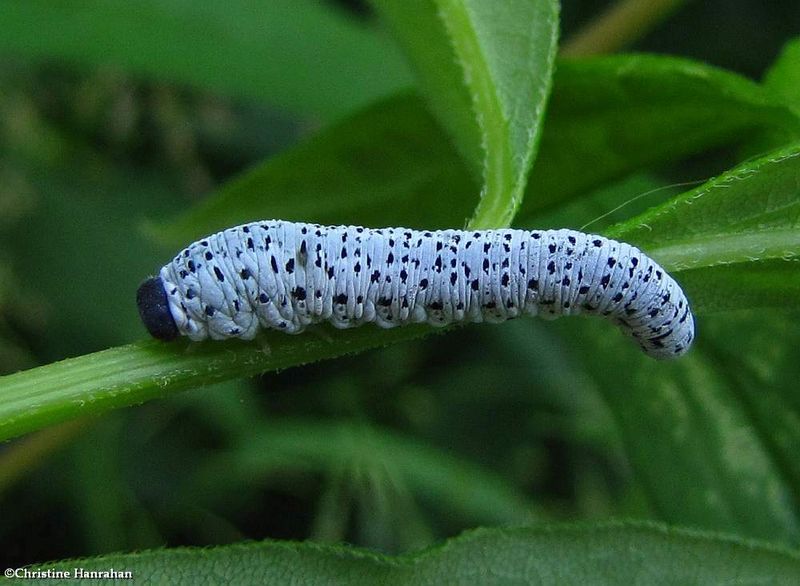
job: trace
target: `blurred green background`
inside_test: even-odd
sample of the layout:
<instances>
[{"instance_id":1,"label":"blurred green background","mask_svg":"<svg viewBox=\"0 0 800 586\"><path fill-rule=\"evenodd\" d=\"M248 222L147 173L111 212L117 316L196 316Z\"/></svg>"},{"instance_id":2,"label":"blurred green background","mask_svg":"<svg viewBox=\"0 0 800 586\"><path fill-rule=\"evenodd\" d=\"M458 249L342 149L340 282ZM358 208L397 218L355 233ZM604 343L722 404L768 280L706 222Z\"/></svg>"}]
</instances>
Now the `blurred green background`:
<instances>
[{"instance_id":1,"label":"blurred green background","mask_svg":"<svg viewBox=\"0 0 800 586\"><path fill-rule=\"evenodd\" d=\"M349 542L393 553L424 546L473 526L556 519L649 518L672 520L680 516L646 490L625 456L608 397L617 386L643 394L654 385L685 384L725 395L724 366L738 360L733 343L744 329L750 333L736 350L748 356L753 387L795 388L797 370L777 346L768 357L758 353L779 331L784 346L799 336L782 313L760 312L707 317L700 325L711 334L701 346L718 371L704 379L691 367L636 366L586 352L590 340L605 340L606 324L522 320L491 327L472 327L356 356L207 388L49 429L0 447L0 559L5 567L46 560L160 546L219 544L266 537ZM133 301L137 284L161 265L174 250L156 243L148 226L174 218L233 176L377 99L411 87L414 80L397 47L360 2L232 2L223 14L210 2L162 1L162 23L179 22L174 35L153 44L147 2L139 20L121 3L84 2L87 12L100 6L108 28L86 27L83 10L7 0L0 10L4 22L0 43L0 368L4 374L146 337ZM788 39L800 31L800 5L794 0L694 0L662 23L631 49L692 57L758 79ZM654 184L707 177L730 164L730 152L712 152L618 185L634 195ZM590 20L606 2L563 0L562 39ZM735 395L749 416L748 388Z\"/></svg>"}]
</instances>

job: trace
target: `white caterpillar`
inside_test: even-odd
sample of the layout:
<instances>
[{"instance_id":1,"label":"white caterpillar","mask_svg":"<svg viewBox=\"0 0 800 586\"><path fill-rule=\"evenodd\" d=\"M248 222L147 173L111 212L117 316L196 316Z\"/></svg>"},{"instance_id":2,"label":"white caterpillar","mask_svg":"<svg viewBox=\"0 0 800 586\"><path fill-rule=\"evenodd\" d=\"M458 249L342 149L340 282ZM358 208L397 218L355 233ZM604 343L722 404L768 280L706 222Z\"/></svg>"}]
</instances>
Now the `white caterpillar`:
<instances>
[{"instance_id":1,"label":"white caterpillar","mask_svg":"<svg viewBox=\"0 0 800 586\"><path fill-rule=\"evenodd\" d=\"M637 341L649 356L665 359L686 353L694 337L694 321L686 297L677 283L655 262L634 246L573 230L549 230L421 231L399 228L372 229L353 226L329 226L273 220L236 226L191 244L138 289L137 302L143 322L154 337L169 340L183 334L194 340L236 338L252 339L261 327L297 334L310 324L327 321L342 329L372 322L385 328L423 321L438 327L455 322L499 322L525 314L547 317L584 313L606 315Z\"/></svg>"}]
</instances>

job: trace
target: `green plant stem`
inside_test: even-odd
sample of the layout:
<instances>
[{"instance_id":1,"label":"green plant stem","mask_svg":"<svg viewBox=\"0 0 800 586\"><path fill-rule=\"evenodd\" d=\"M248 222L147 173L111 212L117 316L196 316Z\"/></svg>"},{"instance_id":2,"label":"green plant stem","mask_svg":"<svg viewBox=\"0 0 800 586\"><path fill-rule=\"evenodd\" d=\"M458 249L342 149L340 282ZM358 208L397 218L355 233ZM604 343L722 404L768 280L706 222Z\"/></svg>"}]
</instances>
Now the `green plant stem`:
<instances>
[{"instance_id":1,"label":"green plant stem","mask_svg":"<svg viewBox=\"0 0 800 586\"><path fill-rule=\"evenodd\" d=\"M566 57L577 57L614 52L629 45L636 40L642 37L688 0L621 0L607 9L607 10L576 33L562 45L560 55Z\"/></svg>"},{"instance_id":2,"label":"green plant stem","mask_svg":"<svg viewBox=\"0 0 800 586\"><path fill-rule=\"evenodd\" d=\"M62 448L87 426L87 419L78 419L45 429L19 442L2 452L0 459L0 495L28 471L40 465L45 458Z\"/></svg>"},{"instance_id":3,"label":"green plant stem","mask_svg":"<svg viewBox=\"0 0 800 586\"><path fill-rule=\"evenodd\" d=\"M326 328L319 328L302 336L265 334L249 343L239 341L194 343L183 340L168 344L154 340L143 341L53 363L0 378L0 441L74 417L86 414L96 415L110 409L136 404L182 390L268 371L274 371L327 358L332 358L414 338L429 332L430 328L422 326L411 326L394 330L360 328L337 332L335 343L326 333Z\"/></svg>"}]
</instances>

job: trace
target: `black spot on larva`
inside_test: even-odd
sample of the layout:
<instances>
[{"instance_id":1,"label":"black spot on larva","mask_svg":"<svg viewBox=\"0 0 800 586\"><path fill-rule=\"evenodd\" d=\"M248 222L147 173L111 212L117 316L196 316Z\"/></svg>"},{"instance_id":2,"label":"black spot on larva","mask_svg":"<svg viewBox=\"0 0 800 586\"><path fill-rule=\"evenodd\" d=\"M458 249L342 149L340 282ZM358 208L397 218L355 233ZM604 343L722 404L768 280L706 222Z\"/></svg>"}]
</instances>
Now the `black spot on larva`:
<instances>
[{"instance_id":1,"label":"black spot on larva","mask_svg":"<svg viewBox=\"0 0 800 586\"><path fill-rule=\"evenodd\" d=\"M607 288L610 282L610 274L607 274L602 277L600 282L601 286L605 289Z\"/></svg>"},{"instance_id":2,"label":"black spot on larva","mask_svg":"<svg viewBox=\"0 0 800 586\"><path fill-rule=\"evenodd\" d=\"M364 299L362 295L358 295L356 299L356 302L359 304L363 303L363 299Z\"/></svg>"},{"instance_id":3,"label":"black spot on larva","mask_svg":"<svg viewBox=\"0 0 800 586\"><path fill-rule=\"evenodd\" d=\"M214 272L216 276L216 277L220 282L224 282L225 280L224 274L222 272L219 268L215 266L214 268Z\"/></svg>"},{"instance_id":4,"label":"black spot on larva","mask_svg":"<svg viewBox=\"0 0 800 586\"><path fill-rule=\"evenodd\" d=\"M204 247L208 247L208 242L207 240L203 240L199 243Z\"/></svg>"},{"instance_id":5,"label":"black spot on larva","mask_svg":"<svg viewBox=\"0 0 800 586\"><path fill-rule=\"evenodd\" d=\"M408 255L404 255L401 259L401 262L404 263L408 263L409 259L409 257Z\"/></svg>"},{"instance_id":6,"label":"black spot on larva","mask_svg":"<svg viewBox=\"0 0 800 586\"><path fill-rule=\"evenodd\" d=\"M292 258L287 261L287 262L285 266L286 271L290 274L293 273L295 265L295 260Z\"/></svg>"},{"instance_id":7,"label":"black spot on larva","mask_svg":"<svg viewBox=\"0 0 800 586\"><path fill-rule=\"evenodd\" d=\"M317 256L317 257L315 260L314 264L316 267L321 268L322 264L322 260L321 257Z\"/></svg>"},{"instance_id":8,"label":"black spot on larva","mask_svg":"<svg viewBox=\"0 0 800 586\"><path fill-rule=\"evenodd\" d=\"M340 293L334 297L334 301L336 304L343 305L347 303L348 298L346 294L342 293Z\"/></svg>"},{"instance_id":9,"label":"black spot on larva","mask_svg":"<svg viewBox=\"0 0 800 586\"><path fill-rule=\"evenodd\" d=\"M623 296L624 295L620 292L618 292L612 299L613 302L617 303L622 300Z\"/></svg>"},{"instance_id":10,"label":"black spot on larva","mask_svg":"<svg viewBox=\"0 0 800 586\"><path fill-rule=\"evenodd\" d=\"M194 264L193 260L189 260L187 263L187 268L188 268L190 272L194 273L196 269L195 262Z\"/></svg>"},{"instance_id":11,"label":"black spot on larva","mask_svg":"<svg viewBox=\"0 0 800 586\"><path fill-rule=\"evenodd\" d=\"M187 278L188 277L188 273L184 270L181 270L179 273L180 278L183 279Z\"/></svg>"},{"instance_id":12,"label":"black spot on larva","mask_svg":"<svg viewBox=\"0 0 800 586\"><path fill-rule=\"evenodd\" d=\"M277 260L275 256L271 256L271 266L274 273L278 273L279 271Z\"/></svg>"},{"instance_id":13,"label":"black spot on larva","mask_svg":"<svg viewBox=\"0 0 800 586\"><path fill-rule=\"evenodd\" d=\"M235 311L238 312L240 311L240 303L238 299L237 299L233 301Z\"/></svg>"},{"instance_id":14,"label":"black spot on larva","mask_svg":"<svg viewBox=\"0 0 800 586\"><path fill-rule=\"evenodd\" d=\"M343 232L342 235L341 239L343 243L347 241L347 232Z\"/></svg>"},{"instance_id":15,"label":"black spot on larva","mask_svg":"<svg viewBox=\"0 0 800 586\"><path fill-rule=\"evenodd\" d=\"M360 273L361 269L361 265L360 262L356 262L354 266L354 272L356 273Z\"/></svg>"},{"instance_id":16,"label":"black spot on larva","mask_svg":"<svg viewBox=\"0 0 800 586\"><path fill-rule=\"evenodd\" d=\"M657 279L661 279L663 275L662 271L658 270L656 270L656 275Z\"/></svg>"},{"instance_id":17,"label":"black spot on larva","mask_svg":"<svg viewBox=\"0 0 800 586\"><path fill-rule=\"evenodd\" d=\"M443 244L441 241L437 241L436 244L436 251L438 251L442 250L443 246Z\"/></svg>"},{"instance_id":18,"label":"black spot on larva","mask_svg":"<svg viewBox=\"0 0 800 586\"><path fill-rule=\"evenodd\" d=\"M541 234L538 232L533 232L531 235L534 240L537 240L541 238Z\"/></svg>"},{"instance_id":19,"label":"black spot on larva","mask_svg":"<svg viewBox=\"0 0 800 586\"><path fill-rule=\"evenodd\" d=\"M551 243L548 247L548 249L551 254L556 252L557 248L557 247L555 244Z\"/></svg>"},{"instance_id":20,"label":"black spot on larva","mask_svg":"<svg viewBox=\"0 0 800 586\"><path fill-rule=\"evenodd\" d=\"M510 263L508 257L505 257L501 264L501 268L508 268ZM452 262L455 262L455 258L454 261ZM455 266L454 263L453 266Z\"/></svg>"},{"instance_id":21,"label":"black spot on larva","mask_svg":"<svg viewBox=\"0 0 800 586\"><path fill-rule=\"evenodd\" d=\"M429 286L429 282L427 278L423 279L422 279L419 284L420 289L425 289Z\"/></svg>"},{"instance_id":22,"label":"black spot on larva","mask_svg":"<svg viewBox=\"0 0 800 586\"><path fill-rule=\"evenodd\" d=\"M592 241L594 246L597 247L602 247L603 244L601 240L600 239L596 239Z\"/></svg>"},{"instance_id":23,"label":"black spot on larva","mask_svg":"<svg viewBox=\"0 0 800 586\"><path fill-rule=\"evenodd\" d=\"M268 298L266 294L265 293L261 293L259 296L259 301L263 304L267 303L268 302Z\"/></svg>"},{"instance_id":24,"label":"black spot on larva","mask_svg":"<svg viewBox=\"0 0 800 586\"><path fill-rule=\"evenodd\" d=\"M609 257L607 261L607 265L610 267L614 267L616 263L616 259L612 257Z\"/></svg>"},{"instance_id":25,"label":"black spot on larva","mask_svg":"<svg viewBox=\"0 0 800 586\"><path fill-rule=\"evenodd\" d=\"M503 243L503 248L506 253L510 252L510 245L507 243Z\"/></svg>"},{"instance_id":26,"label":"black spot on larva","mask_svg":"<svg viewBox=\"0 0 800 586\"><path fill-rule=\"evenodd\" d=\"M484 253L488 253L489 252L491 247L491 243L487 242L488 243L484 243L483 248Z\"/></svg>"},{"instance_id":27,"label":"black spot on larva","mask_svg":"<svg viewBox=\"0 0 800 586\"><path fill-rule=\"evenodd\" d=\"M394 254L390 252L387 257L387 265L391 265L394 261Z\"/></svg>"},{"instance_id":28,"label":"black spot on larva","mask_svg":"<svg viewBox=\"0 0 800 586\"><path fill-rule=\"evenodd\" d=\"M464 303L460 301L456 304L456 309L459 310L463 310L464 308Z\"/></svg>"},{"instance_id":29,"label":"black spot on larva","mask_svg":"<svg viewBox=\"0 0 800 586\"><path fill-rule=\"evenodd\" d=\"M583 285L585 286L581 286L578 291L579 294L584 295L589 292L590 288L591 287L587 286Z\"/></svg>"},{"instance_id":30,"label":"black spot on larva","mask_svg":"<svg viewBox=\"0 0 800 586\"><path fill-rule=\"evenodd\" d=\"M333 279L335 271L335 269L332 265L327 268L327 272L326 272L328 279Z\"/></svg>"},{"instance_id":31,"label":"black spot on larva","mask_svg":"<svg viewBox=\"0 0 800 586\"><path fill-rule=\"evenodd\" d=\"M379 271L375 270L372 274L370 278L371 283L374 283L378 281L380 277L381 273Z\"/></svg>"},{"instance_id":32,"label":"black spot on larva","mask_svg":"<svg viewBox=\"0 0 800 586\"><path fill-rule=\"evenodd\" d=\"M467 278L469 278L471 271L470 267L464 263L464 273Z\"/></svg>"},{"instance_id":33,"label":"black spot on larva","mask_svg":"<svg viewBox=\"0 0 800 586\"><path fill-rule=\"evenodd\" d=\"M204 255L206 259L207 260L211 260L213 259L213 255L212 252L208 251L206 251Z\"/></svg>"},{"instance_id":34,"label":"black spot on larva","mask_svg":"<svg viewBox=\"0 0 800 586\"><path fill-rule=\"evenodd\" d=\"M648 316L652 318L654 318L658 315L658 311L659 312L657 308L653 308L648 312Z\"/></svg>"},{"instance_id":35,"label":"black spot on larva","mask_svg":"<svg viewBox=\"0 0 800 586\"><path fill-rule=\"evenodd\" d=\"M562 280L562 285L565 286L569 286L571 282L570 278L568 276L564 276Z\"/></svg>"},{"instance_id":36,"label":"black spot on larva","mask_svg":"<svg viewBox=\"0 0 800 586\"><path fill-rule=\"evenodd\" d=\"M196 296L196 292L190 286L186 291L185 295L186 299L190 300L194 298Z\"/></svg>"},{"instance_id":37,"label":"black spot on larva","mask_svg":"<svg viewBox=\"0 0 800 586\"><path fill-rule=\"evenodd\" d=\"M314 297L318 299L320 299L322 296L322 291L320 290L316 290L314 293Z\"/></svg>"},{"instance_id":38,"label":"black spot on larva","mask_svg":"<svg viewBox=\"0 0 800 586\"><path fill-rule=\"evenodd\" d=\"M508 287L510 279L509 274L504 272L501 278L501 286L504 287Z\"/></svg>"},{"instance_id":39,"label":"black spot on larva","mask_svg":"<svg viewBox=\"0 0 800 586\"><path fill-rule=\"evenodd\" d=\"M406 283L406 282L408 275L407 271L404 269L402 269L399 274L402 283Z\"/></svg>"},{"instance_id":40,"label":"black spot on larva","mask_svg":"<svg viewBox=\"0 0 800 586\"><path fill-rule=\"evenodd\" d=\"M479 289L479 283L477 279L475 280L473 280L470 285L472 290L474 291L478 291Z\"/></svg>"},{"instance_id":41,"label":"black spot on larva","mask_svg":"<svg viewBox=\"0 0 800 586\"><path fill-rule=\"evenodd\" d=\"M346 258L347 256L347 251L345 246L343 246L341 250L340 257L342 258Z\"/></svg>"},{"instance_id":42,"label":"black spot on larva","mask_svg":"<svg viewBox=\"0 0 800 586\"><path fill-rule=\"evenodd\" d=\"M576 244L576 240L574 236L568 236L568 242L573 245Z\"/></svg>"},{"instance_id":43,"label":"black spot on larva","mask_svg":"<svg viewBox=\"0 0 800 586\"><path fill-rule=\"evenodd\" d=\"M240 275L242 280L246 280L250 278L252 276L250 272L247 268L245 268L241 270Z\"/></svg>"},{"instance_id":44,"label":"black spot on larva","mask_svg":"<svg viewBox=\"0 0 800 586\"><path fill-rule=\"evenodd\" d=\"M307 295L306 290L302 287L297 286L292 292L292 296L298 300L301 301L305 300Z\"/></svg>"},{"instance_id":45,"label":"black spot on larva","mask_svg":"<svg viewBox=\"0 0 800 586\"><path fill-rule=\"evenodd\" d=\"M454 258L452 260L451 258L450 266L454 268L457 264L457 260L458 259Z\"/></svg>"},{"instance_id":46,"label":"black spot on larva","mask_svg":"<svg viewBox=\"0 0 800 586\"><path fill-rule=\"evenodd\" d=\"M144 281L137 290L136 301L138 310L143 323L152 337L165 341L173 340L180 334L169 307L169 302L161 277L153 277Z\"/></svg>"},{"instance_id":47,"label":"black spot on larva","mask_svg":"<svg viewBox=\"0 0 800 586\"><path fill-rule=\"evenodd\" d=\"M547 270L549 274L554 274L555 270L555 263L554 261L550 261L547 266Z\"/></svg>"},{"instance_id":48,"label":"black spot on larva","mask_svg":"<svg viewBox=\"0 0 800 586\"><path fill-rule=\"evenodd\" d=\"M210 317L214 315L216 311L215 308L209 305L205 307L205 311L206 315Z\"/></svg>"},{"instance_id":49,"label":"black spot on larva","mask_svg":"<svg viewBox=\"0 0 800 586\"><path fill-rule=\"evenodd\" d=\"M539 281L536 279L531 278L528 282L528 289L538 289Z\"/></svg>"},{"instance_id":50,"label":"black spot on larva","mask_svg":"<svg viewBox=\"0 0 800 586\"><path fill-rule=\"evenodd\" d=\"M305 240L304 239L301 243L299 251L301 255L306 255L307 253L307 245Z\"/></svg>"},{"instance_id":51,"label":"black spot on larva","mask_svg":"<svg viewBox=\"0 0 800 586\"><path fill-rule=\"evenodd\" d=\"M457 281L457 274L456 272L452 272L450 277L450 281L451 285L455 285Z\"/></svg>"},{"instance_id":52,"label":"black spot on larva","mask_svg":"<svg viewBox=\"0 0 800 586\"><path fill-rule=\"evenodd\" d=\"M482 266L484 271L488 273L489 271L489 269L490 263L488 258L484 258Z\"/></svg>"}]
</instances>

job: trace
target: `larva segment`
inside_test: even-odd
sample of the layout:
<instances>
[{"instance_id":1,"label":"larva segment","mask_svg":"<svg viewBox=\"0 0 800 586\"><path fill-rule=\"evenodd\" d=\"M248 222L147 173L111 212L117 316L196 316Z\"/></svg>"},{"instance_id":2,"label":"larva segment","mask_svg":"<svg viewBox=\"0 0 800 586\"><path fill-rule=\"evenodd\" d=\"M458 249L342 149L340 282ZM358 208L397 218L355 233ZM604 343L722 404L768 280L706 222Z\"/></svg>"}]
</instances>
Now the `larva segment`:
<instances>
[{"instance_id":1,"label":"larva segment","mask_svg":"<svg viewBox=\"0 0 800 586\"><path fill-rule=\"evenodd\" d=\"M632 245L570 230L418 231L400 228L331 227L273 220L237 226L191 244L161 270L158 277L145 281L137 293L137 303L146 328L157 338L170 339L183 334L193 340L232 338L252 339L261 327L296 334L312 324L327 321L342 329L373 322L385 329L418 321L441 327L454 322L499 322L524 314L551 318L578 313L600 314L614 321L652 357L666 358L686 353L694 336L694 323L687 299L676 282L654 261Z\"/></svg>"}]
</instances>

